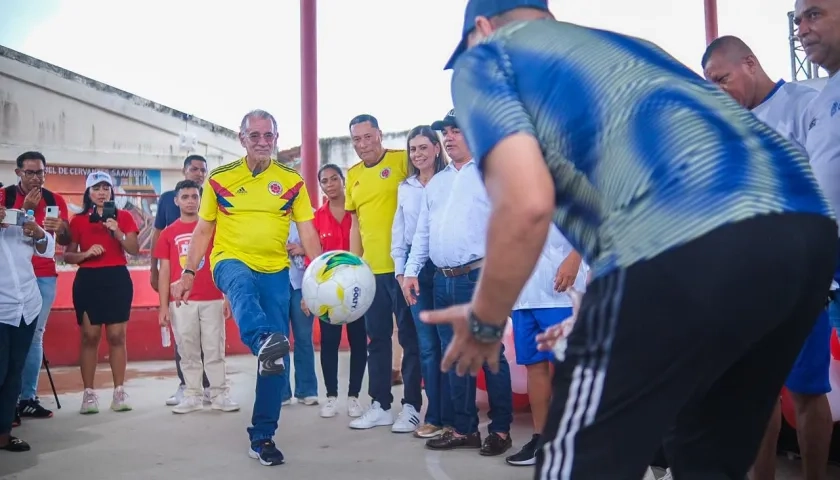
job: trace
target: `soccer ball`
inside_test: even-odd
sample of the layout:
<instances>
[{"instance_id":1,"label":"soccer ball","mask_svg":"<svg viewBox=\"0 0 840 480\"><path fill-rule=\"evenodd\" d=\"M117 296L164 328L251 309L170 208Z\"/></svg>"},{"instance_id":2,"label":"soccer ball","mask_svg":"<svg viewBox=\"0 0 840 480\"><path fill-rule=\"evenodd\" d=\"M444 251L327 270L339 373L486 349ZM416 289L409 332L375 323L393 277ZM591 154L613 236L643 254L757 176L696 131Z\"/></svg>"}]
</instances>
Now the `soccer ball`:
<instances>
[{"instance_id":1,"label":"soccer ball","mask_svg":"<svg viewBox=\"0 0 840 480\"><path fill-rule=\"evenodd\" d=\"M303 297L307 307L315 317L327 323L339 325L349 323L361 318L373 302L376 289L375 277L370 268L361 258L347 251L338 250L324 253L312 261L304 273L302 288Z\"/></svg>"}]
</instances>

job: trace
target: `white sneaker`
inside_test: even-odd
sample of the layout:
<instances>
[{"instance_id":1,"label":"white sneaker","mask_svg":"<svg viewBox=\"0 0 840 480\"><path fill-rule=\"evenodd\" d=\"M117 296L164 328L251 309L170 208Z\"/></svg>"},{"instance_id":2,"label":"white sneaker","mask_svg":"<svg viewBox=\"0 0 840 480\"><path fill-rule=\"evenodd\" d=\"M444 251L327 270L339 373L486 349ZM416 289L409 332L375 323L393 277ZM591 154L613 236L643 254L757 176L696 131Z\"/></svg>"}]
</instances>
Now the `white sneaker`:
<instances>
[{"instance_id":1,"label":"white sneaker","mask_svg":"<svg viewBox=\"0 0 840 480\"><path fill-rule=\"evenodd\" d=\"M80 414L94 414L99 413L98 397L93 389L85 389L83 396L82 404L80 410Z\"/></svg>"},{"instance_id":2,"label":"white sneaker","mask_svg":"<svg viewBox=\"0 0 840 480\"><path fill-rule=\"evenodd\" d=\"M233 412L237 411L241 408L238 403L231 399L228 393L221 393L212 400L211 407L213 410L217 410L225 412Z\"/></svg>"},{"instance_id":3,"label":"white sneaker","mask_svg":"<svg viewBox=\"0 0 840 480\"><path fill-rule=\"evenodd\" d=\"M302 405L311 406L317 405L319 404L319 400L317 396L310 396L302 399L298 399L298 402L304 404Z\"/></svg>"},{"instance_id":4,"label":"white sneaker","mask_svg":"<svg viewBox=\"0 0 840 480\"><path fill-rule=\"evenodd\" d=\"M403 407L392 427L392 432L397 433L410 433L415 431L420 424L420 420L419 415L415 408L409 404L403 405Z\"/></svg>"},{"instance_id":5,"label":"white sneaker","mask_svg":"<svg viewBox=\"0 0 840 480\"><path fill-rule=\"evenodd\" d=\"M337 415L337 401L336 397L328 397L326 403L321 406L319 414L321 418L331 418Z\"/></svg>"},{"instance_id":6,"label":"white sneaker","mask_svg":"<svg viewBox=\"0 0 840 480\"><path fill-rule=\"evenodd\" d=\"M172 412L176 414L185 414L197 411L203 410L203 396L191 396L189 397L185 397L183 401L176 406L172 408Z\"/></svg>"},{"instance_id":7,"label":"white sneaker","mask_svg":"<svg viewBox=\"0 0 840 480\"><path fill-rule=\"evenodd\" d=\"M114 390L111 406L111 410L118 412L122 412L131 411L132 408L128 401L128 395L125 391L123 386L117 386Z\"/></svg>"},{"instance_id":8,"label":"white sneaker","mask_svg":"<svg viewBox=\"0 0 840 480\"><path fill-rule=\"evenodd\" d=\"M184 400L184 396L186 388L186 385L181 385L175 393L166 400L166 406L175 406L180 404Z\"/></svg>"},{"instance_id":9,"label":"white sneaker","mask_svg":"<svg viewBox=\"0 0 840 480\"><path fill-rule=\"evenodd\" d=\"M211 405L212 401L212 397L211 392L209 388L205 388L203 391L203 396L202 400L204 405Z\"/></svg>"},{"instance_id":10,"label":"white sneaker","mask_svg":"<svg viewBox=\"0 0 840 480\"><path fill-rule=\"evenodd\" d=\"M347 406L347 413L349 417L353 418L357 418L363 416L364 410L359 401L357 397L348 397Z\"/></svg>"},{"instance_id":11,"label":"white sneaker","mask_svg":"<svg viewBox=\"0 0 840 480\"><path fill-rule=\"evenodd\" d=\"M287 400L286 400L281 403L282 406L288 406L292 404L292 400L291 398Z\"/></svg>"},{"instance_id":12,"label":"white sneaker","mask_svg":"<svg viewBox=\"0 0 840 480\"><path fill-rule=\"evenodd\" d=\"M357 429L369 429L378 426L388 426L394 424L394 420L390 410L383 410L379 402L373 402L370 408L360 417L355 419L349 424L350 428Z\"/></svg>"}]
</instances>

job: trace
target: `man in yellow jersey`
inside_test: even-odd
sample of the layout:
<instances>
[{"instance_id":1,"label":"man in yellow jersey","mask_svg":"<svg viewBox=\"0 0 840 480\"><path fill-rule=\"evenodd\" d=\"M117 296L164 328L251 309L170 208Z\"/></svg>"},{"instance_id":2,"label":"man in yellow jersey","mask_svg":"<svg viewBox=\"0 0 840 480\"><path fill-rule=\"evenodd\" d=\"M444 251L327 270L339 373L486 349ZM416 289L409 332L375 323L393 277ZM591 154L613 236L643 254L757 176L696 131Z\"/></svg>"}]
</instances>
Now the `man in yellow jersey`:
<instances>
[{"instance_id":1,"label":"man in yellow jersey","mask_svg":"<svg viewBox=\"0 0 840 480\"><path fill-rule=\"evenodd\" d=\"M378 426L392 426L392 432L409 433L417 429L422 401L418 338L412 317L394 274L395 266L390 256L391 232L397 205L397 191L399 184L407 178L407 152L403 150L388 150L382 147L382 134L376 117L364 114L351 119L349 126L354 148L361 161L347 171L345 209L351 213L352 224L350 239L352 252L363 257L372 269L376 279L376 293L373 303L365 315L366 326L369 339L368 350L369 394L372 400L370 408L362 416L350 422L350 427L356 429L368 429ZM393 323L392 314L396 316L399 342L403 348L402 373L404 384L403 408L396 421L391 411L392 395L392 347Z\"/></svg>"},{"instance_id":2,"label":"man in yellow jersey","mask_svg":"<svg viewBox=\"0 0 840 480\"><path fill-rule=\"evenodd\" d=\"M205 267L202 260L212 238L214 242L209 265L216 284L229 300L242 340L260 360L251 425L248 429L251 444L249 455L267 466L283 464L284 458L272 440L278 425L285 379L285 358L289 352L288 330L289 306L289 260L286 247L291 222L295 222L306 255L315 259L321 252L319 239L312 222L313 210L301 175L270 157L276 151L277 125L273 116L261 109L247 113L240 124L240 140L247 153L246 157L210 171L207 182L211 191L202 195L198 222L192 238L181 278L172 285L172 300L187 302L196 271Z\"/></svg>"}]
</instances>

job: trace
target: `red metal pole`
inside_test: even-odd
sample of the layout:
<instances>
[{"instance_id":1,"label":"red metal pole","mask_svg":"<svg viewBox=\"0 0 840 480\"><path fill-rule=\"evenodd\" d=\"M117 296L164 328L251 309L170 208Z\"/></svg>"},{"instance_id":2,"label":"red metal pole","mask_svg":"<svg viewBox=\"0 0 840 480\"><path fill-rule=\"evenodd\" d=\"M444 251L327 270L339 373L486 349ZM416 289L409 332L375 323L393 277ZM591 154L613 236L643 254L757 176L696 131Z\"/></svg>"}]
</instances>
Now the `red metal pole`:
<instances>
[{"instance_id":1,"label":"red metal pole","mask_svg":"<svg viewBox=\"0 0 840 480\"><path fill-rule=\"evenodd\" d=\"M319 144L317 128L317 25L316 7L317 0L300 0L301 70L301 170L313 207L319 207L321 198L317 176L319 164Z\"/></svg>"},{"instance_id":2,"label":"red metal pole","mask_svg":"<svg viewBox=\"0 0 840 480\"><path fill-rule=\"evenodd\" d=\"M707 45L709 44L718 37L718 25L717 4L717 0L704 0L705 8L705 18L706 40Z\"/></svg>"}]
</instances>

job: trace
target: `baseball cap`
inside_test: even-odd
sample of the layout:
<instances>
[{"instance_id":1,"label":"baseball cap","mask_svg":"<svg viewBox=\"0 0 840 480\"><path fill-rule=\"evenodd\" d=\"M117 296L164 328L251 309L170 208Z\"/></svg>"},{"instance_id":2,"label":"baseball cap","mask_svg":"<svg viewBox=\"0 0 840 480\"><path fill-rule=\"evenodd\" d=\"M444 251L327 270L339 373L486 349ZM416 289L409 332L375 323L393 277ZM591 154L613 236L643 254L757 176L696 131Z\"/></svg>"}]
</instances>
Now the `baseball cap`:
<instances>
[{"instance_id":1,"label":"baseball cap","mask_svg":"<svg viewBox=\"0 0 840 480\"><path fill-rule=\"evenodd\" d=\"M433 130L439 131L443 131L445 127L449 126L452 127L458 127L456 119L455 111L456 110L452 109L444 116L443 120L433 122L431 126Z\"/></svg>"},{"instance_id":2,"label":"baseball cap","mask_svg":"<svg viewBox=\"0 0 840 480\"><path fill-rule=\"evenodd\" d=\"M477 17L493 17L517 8L533 8L548 11L547 0L470 0L466 7L461 40L457 47L444 68L444 70L448 70L452 68L456 60L466 49L468 36L475 27L475 22Z\"/></svg>"},{"instance_id":3,"label":"baseball cap","mask_svg":"<svg viewBox=\"0 0 840 480\"><path fill-rule=\"evenodd\" d=\"M106 183L113 188L113 180L109 174L101 171L97 171L89 174L87 177L85 184L87 189L92 187L100 183Z\"/></svg>"}]
</instances>

